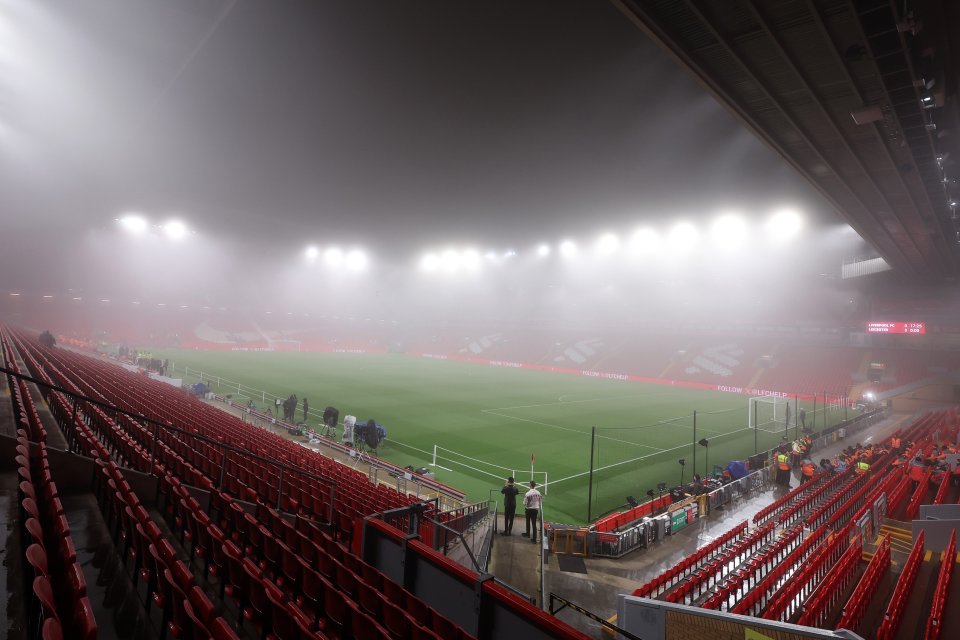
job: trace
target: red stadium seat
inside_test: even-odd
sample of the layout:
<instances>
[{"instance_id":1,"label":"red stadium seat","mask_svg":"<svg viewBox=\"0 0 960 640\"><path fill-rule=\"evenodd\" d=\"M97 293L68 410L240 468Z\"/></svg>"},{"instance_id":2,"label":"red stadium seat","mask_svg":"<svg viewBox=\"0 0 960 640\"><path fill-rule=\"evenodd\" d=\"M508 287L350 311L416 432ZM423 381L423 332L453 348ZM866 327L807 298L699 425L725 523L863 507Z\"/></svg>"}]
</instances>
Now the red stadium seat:
<instances>
[{"instance_id":1,"label":"red stadium seat","mask_svg":"<svg viewBox=\"0 0 960 640\"><path fill-rule=\"evenodd\" d=\"M26 559L32 570L34 577L39 576L49 577L49 572L47 555L41 545L34 543L27 548L26 555Z\"/></svg>"},{"instance_id":2,"label":"red stadium seat","mask_svg":"<svg viewBox=\"0 0 960 640\"><path fill-rule=\"evenodd\" d=\"M70 637L79 640L96 640L98 633L98 628L91 604L88 598L84 596L74 603L74 612Z\"/></svg>"},{"instance_id":3,"label":"red stadium seat","mask_svg":"<svg viewBox=\"0 0 960 640\"><path fill-rule=\"evenodd\" d=\"M47 618L43 624L41 634L41 640L63 640L63 634L61 625L58 619L54 618Z\"/></svg>"}]
</instances>

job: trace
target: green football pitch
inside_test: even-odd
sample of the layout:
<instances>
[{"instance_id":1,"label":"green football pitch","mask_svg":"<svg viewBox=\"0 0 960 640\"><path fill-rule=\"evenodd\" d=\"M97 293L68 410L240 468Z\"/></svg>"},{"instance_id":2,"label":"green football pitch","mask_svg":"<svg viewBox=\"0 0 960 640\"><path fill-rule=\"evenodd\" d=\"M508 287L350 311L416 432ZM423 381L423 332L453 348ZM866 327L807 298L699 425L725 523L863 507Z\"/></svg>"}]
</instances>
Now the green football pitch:
<instances>
[{"instance_id":1,"label":"green football pitch","mask_svg":"<svg viewBox=\"0 0 960 640\"><path fill-rule=\"evenodd\" d=\"M672 487L707 469L777 446L785 435L781 404L776 417L772 405L757 405L759 429L748 429L748 398L742 395L396 355L165 350L154 354L171 360L176 369L169 374L193 382L199 370L212 381L214 390L241 400L252 398L258 407L266 406L261 391L273 396L308 398L312 413L320 413L326 404L339 408L341 420L350 413L362 421L372 418L386 427L389 435L377 455L400 465L427 466L435 461L436 479L465 491L473 501L497 497L504 478L513 473L521 484L531 480L531 456L537 482L547 480L544 515L548 521L574 524L587 522L592 444L594 469L589 514L593 520L622 506L630 495L642 502L661 481ZM817 412L818 429L825 417L832 423L843 419L843 408ZM807 406L807 423L813 422L812 406ZM796 432L792 423L788 433L792 440ZM319 420L314 416L309 422L316 429ZM706 438L707 447L694 444Z\"/></svg>"}]
</instances>

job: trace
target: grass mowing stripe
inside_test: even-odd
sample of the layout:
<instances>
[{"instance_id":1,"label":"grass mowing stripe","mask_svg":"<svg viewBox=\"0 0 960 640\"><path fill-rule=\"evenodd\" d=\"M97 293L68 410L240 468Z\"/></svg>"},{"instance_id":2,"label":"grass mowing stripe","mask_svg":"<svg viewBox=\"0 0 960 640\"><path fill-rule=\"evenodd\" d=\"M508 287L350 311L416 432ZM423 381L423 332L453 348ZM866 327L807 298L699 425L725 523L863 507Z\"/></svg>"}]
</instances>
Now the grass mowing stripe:
<instances>
[{"instance_id":1,"label":"grass mowing stripe","mask_svg":"<svg viewBox=\"0 0 960 640\"><path fill-rule=\"evenodd\" d=\"M458 362L389 355L325 353L236 352L169 350L154 353L176 364L176 375L182 375L184 365L237 383L281 397L295 393L315 410L329 404L362 420L373 418L387 426L388 438L377 453L399 465L428 466L435 444L518 471L518 481L528 480L530 453L535 451L536 471L546 471L553 480L575 477L549 493L551 518L568 523L584 522L587 512L587 473L590 467L591 427L597 425L594 469L608 468L594 475L592 516L624 505L626 495L640 496L661 481L674 485L680 479L677 458L687 458L686 481L694 471L704 473L705 451L694 442L692 411L697 410L696 438L710 437L709 460L718 464L754 453L778 443L783 431L747 431L747 396ZM485 499L502 486L502 481L445 463L437 479L462 489L473 499ZM229 385L224 383L212 390L229 394ZM696 454L697 469L690 469Z\"/></svg>"}]
</instances>

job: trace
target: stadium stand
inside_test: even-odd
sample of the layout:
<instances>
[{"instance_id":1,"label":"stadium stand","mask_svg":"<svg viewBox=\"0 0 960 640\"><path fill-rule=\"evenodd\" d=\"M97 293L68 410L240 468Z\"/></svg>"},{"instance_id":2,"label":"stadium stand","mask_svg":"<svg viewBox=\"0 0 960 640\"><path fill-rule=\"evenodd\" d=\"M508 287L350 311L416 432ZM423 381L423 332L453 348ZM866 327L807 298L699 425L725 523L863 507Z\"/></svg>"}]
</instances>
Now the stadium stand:
<instances>
[{"instance_id":1,"label":"stadium stand","mask_svg":"<svg viewBox=\"0 0 960 640\"><path fill-rule=\"evenodd\" d=\"M956 558L954 538L940 559L935 592L925 594L912 589L923 560L924 538L922 532L912 543L910 553L900 561L904 568L892 589L881 584L891 584L893 534L890 529L873 530L874 509L886 507L890 522L913 519L920 504L937 504L950 500L949 474L926 469L912 491L907 467L896 462L899 456L885 444L873 449L868 472L858 474L852 468L842 473L820 474L760 510L754 515L752 528L743 522L635 590L632 595L804 625L850 630L869 634L876 629L876 638L915 637L912 624L899 633L908 600L915 610L930 610L923 638L936 638L943 623L943 611ZM912 445L906 453L936 462L935 443L955 441L957 433L957 407L922 414L896 435ZM875 618L865 627L868 610Z\"/></svg>"},{"instance_id":2,"label":"stadium stand","mask_svg":"<svg viewBox=\"0 0 960 640\"><path fill-rule=\"evenodd\" d=\"M276 638L479 638L358 556L360 523L368 515L418 503L416 498L368 481L364 475L205 405L197 399L140 376L66 350L46 349L25 335L0 329L5 367L40 383L47 403L71 452L93 460L93 493L119 559L133 587L142 619L153 622L154 635L181 638L271 637ZM16 464L21 486L21 538L29 542L22 559L31 583L23 591L34 594L27 614L31 637L51 637L66 622L77 638L95 638L98 624L83 585L98 578L80 569L47 460L46 429L38 415L23 376L6 375L18 424ZM485 592L542 631L535 637L578 638L586 637L506 591L490 587ZM145 478L156 478L155 495L144 494ZM476 578L457 564L453 570L437 555L438 566ZM424 556L436 555L430 547L413 542Z\"/></svg>"},{"instance_id":3,"label":"stadium stand","mask_svg":"<svg viewBox=\"0 0 960 640\"><path fill-rule=\"evenodd\" d=\"M49 461L48 443L62 434L67 450L92 459L96 470L91 490L140 607L157 632L179 637L237 637L251 634L271 637L478 638L436 603L427 602L363 558L362 532L404 537L385 522L370 530L369 514L414 506L418 499L369 482L362 474L247 424L167 386L72 351L43 347L23 333L1 330L0 337L17 431L16 455L25 577L24 593L32 593L27 622L38 636L66 622L85 638L97 635L98 619L85 587L98 578L80 568ZM882 446L871 450L869 472L821 473L755 513L753 524L743 521L634 591L637 596L780 621L855 629L863 624L868 611L886 610L878 637L896 637L919 556L915 544L894 590L877 588L891 570L890 535L873 540L859 526L883 496L889 517L908 521L922 505L955 501L948 475L924 470L919 482L911 482L906 466L893 464L897 456ZM934 456L935 435L956 433L958 412L956 408L921 415L898 435L912 444L907 455ZM580 637L576 631L492 586L483 588L546 630L544 637ZM927 637L940 631L952 567L941 564ZM407 546L464 584L476 578L414 539ZM26 376L64 391L44 387L43 397L59 428L53 434L39 414ZM143 495L137 478L155 477L156 495Z\"/></svg>"}]
</instances>

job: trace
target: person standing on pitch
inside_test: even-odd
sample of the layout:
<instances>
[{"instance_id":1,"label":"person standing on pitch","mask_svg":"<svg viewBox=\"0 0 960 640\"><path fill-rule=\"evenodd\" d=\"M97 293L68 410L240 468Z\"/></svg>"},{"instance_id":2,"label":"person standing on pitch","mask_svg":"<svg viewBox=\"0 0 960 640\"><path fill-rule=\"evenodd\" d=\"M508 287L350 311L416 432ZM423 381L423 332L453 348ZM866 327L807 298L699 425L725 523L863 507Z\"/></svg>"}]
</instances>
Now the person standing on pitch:
<instances>
[{"instance_id":1,"label":"person standing on pitch","mask_svg":"<svg viewBox=\"0 0 960 640\"><path fill-rule=\"evenodd\" d=\"M530 490L525 494L523 504L524 502L526 521L526 531L522 536L531 538L531 542L536 543L539 511L542 505L542 497L540 493L536 488L536 481L530 480Z\"/></svg>"},{"instance_id":2,"label":"person standing on pitch","mask_svg":"<svg viewBox=\"0 0 960 640\"><path fill-rule=\"evenodd\" d=\"M504 496L504 529L501 535L509 536L512 532L516 508L516 499L519 493L519 490L514 483L515 481L513 477L509 477L501 491Z\"/></svg>"}]
</instances>

